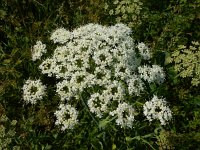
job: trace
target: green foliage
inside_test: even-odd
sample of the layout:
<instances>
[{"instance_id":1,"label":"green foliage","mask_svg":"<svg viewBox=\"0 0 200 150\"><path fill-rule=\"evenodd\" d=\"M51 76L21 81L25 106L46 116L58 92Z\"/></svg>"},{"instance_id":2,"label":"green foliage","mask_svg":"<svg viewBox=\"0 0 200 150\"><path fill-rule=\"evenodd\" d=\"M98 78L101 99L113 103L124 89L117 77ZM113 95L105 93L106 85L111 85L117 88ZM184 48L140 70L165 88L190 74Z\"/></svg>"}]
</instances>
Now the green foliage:
<instances>
[{"instance_id":1,"label":"green foliage","mask_svg":"<svg viewBox=\"0 0 200 150\"><path fill-rule=\"evenodd\" d=\"M15 127L17 123L17 121L15 120L9 120L9 118L5 115L5 111L2 105L0 103L0 149L5 150L9 149L9 147L13 147L13 149L17 149L16 150L20 148L21 147L15 146L10 146L13 145L13 138L14 138L16 134Z\"/></svg>"},{"instance_id":2,"label":"green foliage","mask_svg":"<svg viewBox=\"0 0 200 150\"><path fill-rule=\"evenodd\" d=\"M174 133L169 131L161 130L159 135L158 138L157 136L158 140L159 149L163 150L164 149L166 150L171 149L169 150L178 149L183 149L185 150L189 148L191 149L194 148L194 149L198 148L198 145L195 144L200 142L200 135L199 133L191 132L186 134L182 133L183 134L178 133Z\"/></svg>"},{"instance_id":3,"label":"green foliage","mask_svg":"<svg viewBox=\"0 0 200 150\"><path fill-rule=\"evenodd\" d=\"M104 7L106 11L111 17L110 17L114 24L115 23L122 23L126 24L131 28L135 28L133 27L137 26L141 24L141 16L142 18L141 12L143 3L141 1L137 0L126 0L118 1L120 0L116 0L112 1L109 1L107 4L106 2Z\"/></svg>"},{"instance_id":4,"label":"green foliage","mask_svg":"<svg viewBox=\"0 0 200 150\"><path fill-rule=\"evenodd\" d=\"M192 41L198 41L200 37L200 33L198 32L200 28L198 24L200 23L199 13L200 1L198 0L190 1L188 0L184 1L180 0L176 1L172 0L168 1L160 0L162 1L148 0L144 0L143 3L144 13L146 17L142 19L142 23L135 32L137 39L144 41L149 41L152 46L154 51L172 51L179 45L186 45Z\"/></svg>"},{"instance_id":5,"label":"green foliage","mask_svg":"<svg viewBox=\"0 0 200 150\"><path fill-rule=\"evenodd\" d=\"M197 42L192 42L192 44L187 48L183 45L179 45L178 49L173 52L171 57L173 58L168 58L169 60L167 61L174 61L175 63L175 67L174 65L175 71L179 72L179 76L183 78L188 77L190 77L192 81L191 82L192 85L194 86L198 86L200 82L200 60L200 44Z\"/></svg>"}]
</instances>

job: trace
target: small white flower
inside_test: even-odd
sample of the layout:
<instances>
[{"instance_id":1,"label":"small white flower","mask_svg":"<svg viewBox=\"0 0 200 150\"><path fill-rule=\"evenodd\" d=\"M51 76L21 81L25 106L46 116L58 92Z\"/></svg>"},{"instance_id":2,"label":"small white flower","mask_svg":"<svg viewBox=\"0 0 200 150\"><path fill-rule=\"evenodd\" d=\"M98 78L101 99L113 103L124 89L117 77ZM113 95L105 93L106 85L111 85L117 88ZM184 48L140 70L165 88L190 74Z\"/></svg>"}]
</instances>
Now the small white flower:
<instances>
[{"instance_id":1,"label":"small white flower","mask_svg":"<svg viewBox=\"0 0 200 150\"><path fill-rule=\"evenodd\" d=\"M47 74L50 78L52 76L54 71L54 67L56 66L56 63L54 59L47 58L47 59L42 62L39 67L39 68L42 72L42 74Z\"/></svg>"},{"instance_id":2,"label":"small white flower","mask_svg":"<svg viewBox=\"0 0 200 150\"><path fill-rule=\"evenodd\" d=\"M100 118L102 117L104 113L107 113L108 109L108 105L110 101L111 97L110 98L108 94L106 98L107 98L106 100L105 97L104 97L105 95L102 95L98 94L100 93L95 93L94 95L93 93L88 101L88 103L87 103L89 108L91 112L96 114L96 116Z\"/></svg>"},{"instance_id":3,"label":"small white flower","mask_svg":"<svg viewBox=\"0 0 200 150\"><path fill-rule=\"evenodd\" d=\"M115 12L111 9L109 12L110 15L113 15L114 13Z\"/></svg>"},{"instance_id":4,"label":"small white flower","mask_svg":"<svg viewBox=\"0 0 200 150\"><path fill-rule=\"evenodd\" d=\"M57 119L55 123L56 125L60 125L61 126L61 130L63 131L67 129L73 129L76 124L77 126L78 122L78 118L77 120L78 115L78 111L75 109L77 108L75 108L70 105L68 105L60 104L59 109L60 110L58 110L54 113Z\"/></svg>"},{"instance_id":5,"label":"small white flower","mask_svg":"<svg viewBox=\"0 0 200 150\"><path fill-rule=\"evenodd\" d=\"M73 85L71 84L70 83L68 80L64 80L62 81L58 83L57 83L56 87L57 86L56 92L57 92L61 99L61 101L63 101L67 99L68 100L76 94L76 91L73 90Z\"/></svg>"},{"instance_id":6,"label":"small white flower","mask_svg":"<svg viewBox=\"0 0 200 150\"><path fill-rule=\"evenodd\" d=\"M165 79L165 74L162 67L161 67L157 65L152 65L151 72L150 71L150 76L151 76L155 79L153 80L159 84L163 83Z\"/></svg>"},{"instance_id":7,"label":"small white flower","mask_svg":"<svg viewBox=\"0 0 200 150\"><path fill-rule=\"evenodd\" d=\"M36 104L37 101L42 99L45 94L46 86L43 85L40 80L34 80L36 81L28 79L25 83L22 89L23 89L23 98L26 104L27 103Z\"/></svg>"},{"instance_id":8,"label":"small white flower","mask_svg":"<svg viewBox=\"0 0 200 150\"><path fill-rule=\"evenodd\" d=\"M41 58L42 54L45 53L46 53L47 49L46 51L46 46L44 43L43 45L41 41L37 41L36 43L37 44L33 46L32 51L32 60L34 61Z\"/></svg>"},{"instance_id":9,"label":"small white flower","mask_svg":"<svg viewBox=\"0 0 200 150\"><path fill-rule=\"evenodd\" d=\"M110 113L111 116L115 116L116 114L117 118L116 121L117 125L119 125L123 128L127 127L132 128L133 126L133 122L135 121L135 117L134 117L136 113L134 108L130 105L125 102L121 103L119 103L117 109L111 112Z\"/></svg>"},{"instance_id":10,"label":"small white flower","mask_svg":"<svg viewBox=\"0 0 200 150\"><path fill-rule=\"evenodd\" d=\"M122 101L124 99L125 93L124 86L119 82L115 80L113 81L109 81L106 86L106 90L103 91L108 95L111 95L113 100L116 101Z\"/></svg>"},{"instance_id":11,"label":"small white flower","mask_svg":"<svg viewBox=\"0 0 200 150\"><path fill-rule=\"evenodd\" d=\"M59 28L53 32L50 38L50 40L53 40L55 44L56 43L59 43L63 44L67 42L71 37L71 33L67 30L63 28Z\"/></svg>"},{"instance_id":12,"label":"small white flower","mask_svg":"<svg viewBox=\"0 0 200 150\"><path fill-rule=\"evenodd\" d=\"M128 86L128 91L130 95L134 95L139 96L142 91L144 91L144 85L140 78L135 75L132 75L132 78L128 78L126 81L126 82Z\"/></svg>"},{"instance_id":13,"label":"small white flower","mask_svg":"<svg viewBox=\"0 0 200 150\"><path fill-rule=\"evenodd\" d=\"M159 84L163 83L165 79L165 74L162 67L161 67L157 65L152 65L152 67L144 65L143 67L139 66L141 67L138 67L138 71L140 75L140 77L146 81L150 82L148 83L157 82Z\"/></svg>"},{"instance_id":14,"label":"small white flower","mask_svg":"<svg viewBox=\"0 0 200 150\"><path fill-rule=\"evenodd\" d=\"M166 125L166 123L172 119L172 113L168 106L167 105L167 101L166 103L165 99L160 99L156 96L154 94L154 96L151 101L147 101L143 106L143 112L147 119L148 120L151 122L152 120L157 119L160 121L161 125Z\"/></svg>"},{"instance_id":15,"label":"small white flower","mask_svg":"<svg viewBox=\"0 0 200 150\"><path fill-rule=\"evenodd\" d=\"M142 56L144 60L149 60L151 57L151 55L148 47L142 42L140 43L138 43L137 47L141 56Z\"/></svg>"}]
</instances>

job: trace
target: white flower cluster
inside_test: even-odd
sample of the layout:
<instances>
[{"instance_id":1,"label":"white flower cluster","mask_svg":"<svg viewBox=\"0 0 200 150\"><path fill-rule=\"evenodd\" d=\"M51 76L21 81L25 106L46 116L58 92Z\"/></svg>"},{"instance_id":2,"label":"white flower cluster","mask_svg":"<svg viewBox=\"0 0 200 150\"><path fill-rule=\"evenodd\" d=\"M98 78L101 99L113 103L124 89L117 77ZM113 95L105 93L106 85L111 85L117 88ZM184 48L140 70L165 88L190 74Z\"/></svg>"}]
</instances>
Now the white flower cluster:
<instances>
[{"instance_id":1,"label":"white flower cluster","mask_svg":"<svg viewBox=\"0 0 200 150\"><path fill-rule=\"evenodd\" d=\"M165 74L162 67L161 67L157 65L152 65L152 67L144 65L143 67L139 66L141 67L138 67L138 71L140 75L141 78L150 83L155 82L159 84L163 83L165 79Z\"/></svg>"},{"instance_id":2,"label":"white flower cluster","mask_svg":"<svg viewBox=\"0 0 200 150\"><path fill-rule=\"evenodd\" d=\"M161 123L161 125L166 125L166 124L170 119L171 121L172 116L172 112L171 111L167 105L167 101L166 103L165 99L160 99L156 96L154 94L154 96L151 101L147 101L143 106L143 112L147 119L147 120L151 121L155 119L158 119Z\"/></svg>"},{"instance_id":3,"label":"white flower cluster","mask_svg":"<svg viewBox=\"0 0 200 150\"><path fill-rule=\"evenodd\" d=\"M149 60L151 57L150 51L148 47L142 42L140 43L138 43L137 47L139 51L139 53L143 58L145 60Z\"/></svg>"},{"instance_id":4,"label":"white flower cluster","mask_svg":"<svg viewBox=\"0 0 200 150\"><path fill-rule=\"evenodd\" d=\"M28 79L25 83L22 89L23 89L23 98L25 102L26 103L37 104L35 103L39 100L43 100L42 99L45 94L46 86L42 84L43 83L39 80L34 80L36 81Z\"/></svg>"},{"instance_id":5,"label":"white flower cluster","mask_svg":"<svg viewBox=\"0 0 200 150\"><path fill-rule=\"evenodd\" d=\"M117 109L111 112L110 113L111 116L114 116L116 114L117 116L116 123L122 127L127 127L132 128L133 126L133 122L136 120L134 119L135 113L135 109L130 105L124 102L123 103L119 103Z\"/></svg>"},{"instance_id":6,"label":"white flower cluster","mask_svg":"<svg viewBox=\"0 0 200 150\"><path fill-rule=\"evenodd\" d=\"M131 37L131 29L122 24L118 24L108 27L95 24L87 24L89 25L82 26L72 31L71 32L63 28L59 28L53 32L50 38L57 46L52 56L42 62L39 67L42 73L47 75L50 77L55 77L59 81L56 86L56 92L60 98L61 102L59 109L55 114L57 118L56 124L62 126L62 130L71 129L78 123L77 116L78 112L70 105L64 105L63 102L68 104L75 100L80 100L80 96L82 92L89 91L88 95L87 104L90 112L95 114L99 118L105 117L108 115L117 117L116 124L124 128L127 127L132 128L135 114L135 110L126 99L127 95L132 96L139 96L146 89L142 79L153 82L163 83L164 73L161 68L154 66L147 71L141 67L141 59L149 59L150 55L147 47L141 43L137 46L142 57L138 58L137 51L135 51L136 47L134 41ZM66 113L69 116L66 118Z\"/></svg>"},{"instance_id":7,"label":"white flower cluster","mask_svg":"<svg viewBox=\"0 0 200 150\"><path fill-rule=\"evenodd\" d=\"M114 26L107 27L96 24L89 24L78 28L71 32L61 28L58 29L53 32L50 38L55 43L59 44L51 57L43 61L39 67L42 73L52 77L54 76L61 81L57 85L56 93L60 96L62 102L69 101L74 97L79 98L79 94L85 90L83 89L98 87L103 90L99 94L99 91L94 91L87 102L89 108L91 112L96 114L97 117L101 118L104 114L108 114L109 107L113 101L124 101L125 87L119 82L120 80L128 84L128 90L130 95L139 95L144 89L142 81L136 73L137 68L140 64L140 60L136 57L134 40L130 37L131 33L131 29L121 23Z\"/></svg>"},{"instance_id":8,"label":"white flower cluster","mask_svg":"<svg viewBox=\"0 0 200 150\"><path fill-rule=\"evenodd\" d=\"M45 54L46 52L46 45L41 42L42 41L38 41L37 40L36 45L33 46L32 51L32 60L34 61L38 59L40 59L44 52Z\"/></svg>"},{"instance_id":9,"label":"white flower cluster","mask_svg":"<svg viewBox=\"0 0 200 150\"><path fill-rule=\"evenodd\" d=\"M107 82L106 87L100 95L100 93L96 93L92 94L90 99L88 101L88 106L91 112L96 114L96 116L100 118L102 117L104 113L108 113L109 111L109 106L111 106L113 101L119 102L123 100L124 98L125 90L124 92L124 87L118 81L114 81L109 83L108 84Z\"/></svg>"},{"instance_id":10,"label":"white flower cluster","mask_svg":"<svg viewBox=\"0 0 200 150\"><path fill-rule=\"evenodd\" d=\"M63 28L60 28L55 31L53 33L50 38L50 39L54 41L54 43L59 43L63 44L67 42L68 40L69 38L70 40L70 32Z\"/></svg>"},{"instance_id":11,"label":"white flower cluster","mask_svg":"<svg viewBox=\"0 0 200 150\"><path fill-rule=\"evenodd\" d=\"M78 112L75 108L70 105L68 105L60 104L59 109L60 110L58 110L54 113L57 118L56 122L54 123L57 125L63 126L61 128L62 132L63 131L67 129L73 129L74 127L78 122L77 118L78 116Z\"/></svg>"}]
</instances>

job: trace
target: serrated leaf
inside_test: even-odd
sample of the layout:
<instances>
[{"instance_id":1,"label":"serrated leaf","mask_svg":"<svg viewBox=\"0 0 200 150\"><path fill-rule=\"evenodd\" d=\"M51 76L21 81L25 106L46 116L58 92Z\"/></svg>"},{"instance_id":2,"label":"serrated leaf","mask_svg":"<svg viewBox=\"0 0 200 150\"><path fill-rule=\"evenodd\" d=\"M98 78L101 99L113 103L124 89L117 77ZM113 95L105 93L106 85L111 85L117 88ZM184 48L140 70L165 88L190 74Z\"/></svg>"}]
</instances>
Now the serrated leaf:
<instances>
[{"instance_id":1,"label":"serrated leaf","mask_svg":"<svg viewBox=\"0 0 200 150\"><path fill-rule=\"evenodd\" d=\"M172 55L173 57L177 57L180 53L180 51L175 51Z\"/></svg>"}]
</instances>

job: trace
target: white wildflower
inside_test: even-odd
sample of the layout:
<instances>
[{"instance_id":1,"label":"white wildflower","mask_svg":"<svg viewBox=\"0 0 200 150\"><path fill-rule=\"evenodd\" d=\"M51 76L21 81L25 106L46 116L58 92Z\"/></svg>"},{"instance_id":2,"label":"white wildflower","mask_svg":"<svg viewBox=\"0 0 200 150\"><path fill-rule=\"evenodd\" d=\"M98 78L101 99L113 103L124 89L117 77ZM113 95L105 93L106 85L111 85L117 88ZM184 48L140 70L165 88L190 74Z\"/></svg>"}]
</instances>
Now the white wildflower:
<instances>
[{"instance_id":1,"label":"white wildflower","mask_svg":"<svg viewBox=\"0 0 200 150\"><path fill-rule=\"evenodd\" d=\"M75 95L77 91L77 89L73 88L73 84L69 83L71 82L67 80L64 80L62 81L58 83L57 83L56 87L57 86L56 92L57 92L61 99L61 101L68 100L72 97L75 96Z\"/></svg>"},{"instance_id":2,"label":"white wildflower","mask_svg":"<svg viewBox=\"0 0 200 150\"><path fill-rule=\"evenodd\" d=\"M112 100L117 101L123 101L124 99L125 93L124 86L119 82L115 80L113 81L109 81L106 86L106 90L103 91L106 93L108 94L106 95L110 95L112 96Z\"/></svg>"},{"instance_id":3,"label":"white wildflower","mask_svg":"<svg viewBox=\"0 0 200 150\"><path fill-rule=\"evenodd\" d=\"M157 82L159 84L163 83L165 79L165 74L162 67L161 67L157 65L152 65L152 67L144 65L143 67L139 66L141 67L138 67L138 71L140 75L140 77L146 81L150 82L148 83Z\"/></svg>"},{"instance_id":4,"label":"white wildflower","mask_svg":"<svg viewBox=\"0 0 200 150\"><path fill-rule=\"evenodd\" d=\"M61 130L63 131L67 129L73 129L76 124L77 126L78 122L78 118L77 120L78 115L78 111L75 109L77 108L75 108L70 105L68 105L60 104L59 109L60 110L58 110L54 113L57 119L55 123L56 125L60 125L61 126Z\"/></svg>"},{"instance_id":5,"label":"white wildflower","mask_svg":"<svg viewBox=\"0 0 200 150\"><path fill-rule=\"evenodd\" d=\"M136 113L134 108L130 105L124 102L123 103L119 103L119 104L116 110L115 110L111 112L110 113L111 116L115 116L116 115L117 117L116 121L117 125L119 125L123 128L127 127L131 128L133 127L133 123L135 120L135 118L134 117Z\"/></svg>"},{"instance_id":6,"label":"white wildflower","mask_svg":"<svg viewBox=\"0 0 200 150\"><path fill-rule=\"evenodd\" d=\"M128 86L128 91L130 95L134 95L139 96L142 91L144 91L144 85L141 79L135 75L133 75L132 78L127 79L126 82Z\"/></svg>"},{"instance_id":7,"label":"white wildflower","mask_svg":"<svg viewBox=\"0 0 200 150\"><path fill-rule=\"evenodd\" d=\"M39 100L43 100L42 99L45 94L46 86L42 84L43 83L39 80L34 80L36 81L28 79L25 83L22 89L23 89L23 98L25 102L26 103L37 104L35 103Z\"/></svg>"},{"instance_id":8,"label":"white wildflower","mask_svg":"<svg viewBox=\"0 0 200 150\"><path fill-rule=\"evenodd\" d=\"M139 66L140 62L136 57L136 54L134 49L135 45L133 40L130 36L131 32L130 28L122 24L116 24L115 26L107 27L96 24L87 24L89 25L82 26L69 33L62 28L55 30L50 38L56 42L64 43L59 38L59 34L62 38L64 33L69 34L65 36L67 42L65 45L59 46L55 49L54 53L51 58L46 59L39 67L43 74L47 74L49 77L54 76L58 79L65 79L57 84L57 92L61 98L61 100L69 99L73 96L77 96L79 92L83 91L83 89L97 85L103 84L108 81L110 82L112 78L117 79L124 81L130 79L129 83L128 81L129 91L133 94L139 95L141 89L137 90L137 86L138 87L142 88L141 83L137 84L133 76L135 69ZM120 93L114 96L120 96L118 99L121 99ZM134 79L135 88L133 88L133 81ZM66 85L62 84L67 81ZM65 92L67 88L68 92ZM62 89L65 87L65 90Z\"/></svg>"},{"instance_id":9,"label":"white wildflower","mask_svg":"<svg viewBox=\"0 0 200 150\"><path fill-rule=\"evenodd\" d=\"M102 95L98 93L95 93L94 95L93 93L87 103L89 108L92 113L95 113L97 117L102 118L103 114L106 113L107 113L108 109L108 107L111 97L110 95L106 95L102 94Z\"/></svg>"},{"instance_id":10,"label":"white wildflower","mask_svg":"<svg viewBox=\"0 0 200 150\"><path fill-rule=\"evenodd\" d=\"M50 40L53 40L55 44L56 43L59 43L63 44L67 42L71 37L71 33L67 30L63 28L59 28L53 32L50 38Z\"/></svg>"},{"instance_id":11,"label":"white wildflower","mask_svg":"<svg viewBox=\"0 0 200 150\"><path fill-rule=\"evenodd\" d=\"M53 75L54 69L56 65L56 63L54 59L47 58L47 59L42 62L39 67L39 68L42 72L42 74L46 74L50 77Z\"/></svg>"},{"instance_id":12,"label":"white wildflower","mask_svg":"<svg viewBox=\"0 0 200 150\"><path fill-rule=\"evenodd\" d=\"M56 85L56 91L62 102L71 102L68 100L79 100L81 95L86 91L89 98L87 102L90 111L100 118L104 117L109 114L117 117L116 123L122 127L127 127L132 128L134 120L135 112L134 108L126 103L126 94L133 96L139 96L145 89L145 85L143 81L144 80L150 83L154 82L161 83L163 82L165 77L163 69L156 65L139 67L143 59L147 60L150 59L150 53L148 48L144 43L140 43L136 46L131 36L131 29L123 24L118 24L109 27L91 23L73 30L71 32L63 28L59 28L53 32L50 38L54 43L58 43L52 55L41 63L39 67L42 73L47 75L50 77L55 77L58 82ZM58 111L54 112L57 118L56 124L62 126L62 130L68 129L72 129L75 124L77 124L77 110L70 105L61 104ZM141 57L137 57L136 48L138 48ZM113 111L115 104L119 104L117 109Z\"/></svg>"},{"instance_id":13,"label":"white wildflower","mask_svg":"<svg viewBox=\"0 0 200 150\"><path fill-rule=\"evenodd\" d=\"M149 60L151 57L151 55L148 47L142 42L140 43L138 43L137 47L139 51L139 53L143 58L145 60Z\"/></svg>"},{"instance_id":14,"label":"white wildflower","mask_svg":"<svg viewBox=\"0 0 200 150\"><path fill-rule=\"evenodd\" d=\"M167 122L172 119L172 113L168 106L167 105L167 101L166 103L165 99L160 99L156 96L154 94L154 96L151 101L147 101L143 106L143 112L147 119L148 120L151 122L152 120L156 119L160 121L161 125L166 125Z\"/></svg>"},{"instance_id":15,"label":"white wildflower","mask_svg":"<svg viewBox=\"0 0 200 150\"><path fill-rule=\"evenodd\" d=\"M40 59L44 52L45 54L47 50L46 49L46 45L41 42L42 41L38 41L37 40L36 45L33 46L32 51L32 60L34 61L38 59Z\"/></svg>"}]
</instances>

